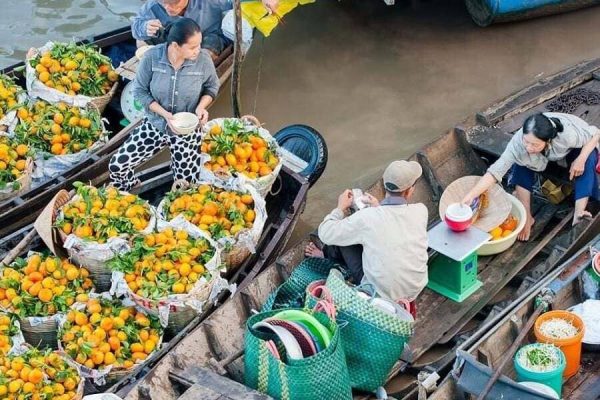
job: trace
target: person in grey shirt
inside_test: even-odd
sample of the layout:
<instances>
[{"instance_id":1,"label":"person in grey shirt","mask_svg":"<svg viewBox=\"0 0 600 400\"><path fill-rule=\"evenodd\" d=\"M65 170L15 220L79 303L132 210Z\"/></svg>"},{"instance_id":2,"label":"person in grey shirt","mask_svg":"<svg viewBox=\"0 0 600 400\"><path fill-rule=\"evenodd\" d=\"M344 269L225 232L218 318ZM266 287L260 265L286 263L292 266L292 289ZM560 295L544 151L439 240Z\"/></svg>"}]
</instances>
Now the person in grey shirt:
<instances>
[{"instance_id":1,"label":"person in grey shirt","mask_svg":"<svg viewBox=\"0 0 600 400\"><path fill-rule=\"evenodd\" d=\"M138 13L132 20L132 33L135 39L155 44L161 41L161 29L181 16L193 19L201 27L203 38L201 47L209 51L213 60L232 42L223 35L221 27L223 13L233 8L233 0L147 0ZM261 0L269 12L273 11L277 8L279 0Z\"/></svg>"},{"instance_id":2,"label":"person in grey shirt","mask_svg":"<svg viewBox=\"0 0 600 400\"><path fill-rule=\"evenodd\" d=\"M569 179L574 181L575 210L572 225L579 223L582 219L592 217L586 209L590 197L600 199L596 169L598 161L598 145L600 137L600 129L588 124L580 118L569 114L548 112L532 115L526 119L521 129L514 134L500 158L489 167L488 171L463 199L463 203L469 205L479 196L498 182L502 182L503 176L512 169L510 183L515 185L515 195L523 204L527 211L527 221L524 228L518 236L519 240L528 240L535 221L531 213L531 194L537 173L545 170L549 161L565 164L569 169Z\"/></svg>"},{"instance_id":3,"label":"person in grey shirt","mask_svg":"<svg viewBox=\"0 0 600 400\"><path fill-rule=\"evenodd\" d=\"M145 108L146 118L132 133L111 159L109 165L109 174L111 182L120 190L129 191L138 181L134 174L134 169L168 145L171 153L171 164L175 179L184 179L193 183L197 180L200 168L199 131L183 136L175 134L172 124L173 115L179 112L191 112L197 114L202 124L208 121L207 108L216 97L219 89L219 80L210 56L199 46L202 39L200 28L196 22L188 18L180 18L167 29L167 41L147 51L139 64L134 83L134 96Z\"/></svg>"}]
</instances>

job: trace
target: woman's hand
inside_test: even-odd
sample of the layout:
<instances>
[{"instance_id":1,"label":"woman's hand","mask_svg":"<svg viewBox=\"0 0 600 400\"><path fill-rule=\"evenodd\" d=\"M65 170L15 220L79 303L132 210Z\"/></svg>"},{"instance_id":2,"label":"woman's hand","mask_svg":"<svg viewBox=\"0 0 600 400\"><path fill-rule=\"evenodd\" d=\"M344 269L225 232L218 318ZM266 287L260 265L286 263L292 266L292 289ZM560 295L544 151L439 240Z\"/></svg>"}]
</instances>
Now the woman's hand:
<instances>
[{"instance_id":1,"label":"woman's hand","mask_svg":"<svg viewBox=\"0 0 600 400\"><path fill-rule=\"evenodd\" d=\"M343 212L345 212L351 207L353 200L353 194L351 190L347 189L338 197L338 203L337 208Z\"/></svg>"},{"instance_id":2,"label":"woman's hand","mask_svg":"<svg viewBox=\"0 0 600 400\"><path fill-rule=\"evenodd\" d=\"M208 122L209 114L207 110L203 108L200 108L196 110L196 114L200 120L200 124L204 124Z\"/></svg>"},{"instance_id":3,"label":"woman's hand","mask_svg":"<svg viewBox=\"0 0 600 400\"><path fill-rule=\"evenodd\" d=\"M165 111L162 115L162 116L166 121L168 126L172 132L175 132L175 129L172 124L174 118L172 114L172 113Z\"/></svg>"},{"instance_id":4,"label":"woman's hand","mask_svg":"<svg viewBox=\"0 0 600 400\"><path fill-rule=\"evenodd\" d=\"M469 207L471 207L472 204L476 197L479 197L474 195L470 192L466 194L462 200L461 203Z\"/></svg>"},{"instance_id":5,"label":"woman's hand","mask_svg":"<svg viewBox=\"0 0 600 400\"><path fill-rule=\"evenodd\" d=\"M576 177L578 177L582 175L585 169L585 167L586 159L585 159L580 156L575 159L571 165L570 170L570 178L568 179L572 180Z\"/></svg>"}]
</instances>

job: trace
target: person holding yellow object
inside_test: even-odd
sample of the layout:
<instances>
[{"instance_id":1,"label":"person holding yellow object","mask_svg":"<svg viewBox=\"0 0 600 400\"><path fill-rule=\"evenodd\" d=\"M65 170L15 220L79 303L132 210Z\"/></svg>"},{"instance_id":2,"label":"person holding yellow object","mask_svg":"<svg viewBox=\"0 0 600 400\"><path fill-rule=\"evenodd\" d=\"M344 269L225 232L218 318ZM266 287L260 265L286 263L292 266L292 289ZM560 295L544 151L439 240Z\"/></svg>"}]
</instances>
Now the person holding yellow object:
<instances>
[{"instance_id":1,"label":"person holding yellow object","mask_svg":"<svg viewBox=\"0 0 600 400\"><path fill-rule=\"evenodd\" d=\"M244 1L241 5L243 17L248 21L250 25L258 30L267 38L280 21L282 17L294 9L299 5L314 3L315 0L280 0L275 6L268 7L264 2L258 1Z\"/></svg>"}]
</instances>

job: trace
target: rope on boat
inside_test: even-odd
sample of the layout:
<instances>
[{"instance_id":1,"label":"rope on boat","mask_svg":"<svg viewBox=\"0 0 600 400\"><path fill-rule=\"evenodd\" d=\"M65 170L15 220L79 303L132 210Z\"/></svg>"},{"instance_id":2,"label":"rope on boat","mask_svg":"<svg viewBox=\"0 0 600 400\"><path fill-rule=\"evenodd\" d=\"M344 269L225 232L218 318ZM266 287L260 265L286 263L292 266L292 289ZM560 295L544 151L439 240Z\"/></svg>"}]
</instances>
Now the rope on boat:
<instances>
[{"instance_id":1,"label":"rope on boat","mask_svg":"<svg viewBox=\"0 0 600 400\"><path fill-rule=\"evenodd\" d=\"M233 0L235 19L235 31L234 54L232 77L231 86L232 107L233 117L239 118L241 114L240 107L239 91L240 87L241 69L243 58L241 46L242 36L242 25L241 0Z\"/></svg>"},{"instance_id":2,"label":"rope on boat","mask_svg":"<svg viewBox=\"0 0 600 400\"><path fill-rule=\"evenodd\" d=\"M257 71L257 75L255 91L253 108L252 113L252 115L256 115L256 109L259 89L262 71L262 67L264 52L264 48L265 38L263 35L261 42L261 47L260 51L259 62Z\"/></svg>"}]
</instances>

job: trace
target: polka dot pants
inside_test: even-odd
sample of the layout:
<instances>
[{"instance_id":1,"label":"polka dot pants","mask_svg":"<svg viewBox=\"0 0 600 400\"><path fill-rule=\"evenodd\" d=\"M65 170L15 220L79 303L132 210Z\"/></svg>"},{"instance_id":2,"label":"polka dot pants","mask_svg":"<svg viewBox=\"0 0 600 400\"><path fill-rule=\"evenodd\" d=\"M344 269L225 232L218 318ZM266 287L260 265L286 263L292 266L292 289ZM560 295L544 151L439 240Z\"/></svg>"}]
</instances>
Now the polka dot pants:
<instances>
[{"instance_id":1,"label":"polka dot pants","mask_svg":"<svg viewBox=\"0 0 600 400\"><path fill-rule=\"evenodd\" d=\"M200 135L199 131L189 135L181 136L173 134L167 128L167 132L162 132L145 120L135 129L124 143L112 157L109 164L109 174L110 180L115 187L124 191L129 190L139 182L134 172L135 168L149 159L165 147L169 146L171 154L171 167L175 179L183 179L189 182L196 182L200 171L200 153L199 149Z\"/></svg>"}]
</instances>

